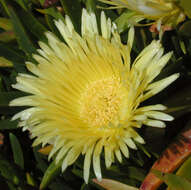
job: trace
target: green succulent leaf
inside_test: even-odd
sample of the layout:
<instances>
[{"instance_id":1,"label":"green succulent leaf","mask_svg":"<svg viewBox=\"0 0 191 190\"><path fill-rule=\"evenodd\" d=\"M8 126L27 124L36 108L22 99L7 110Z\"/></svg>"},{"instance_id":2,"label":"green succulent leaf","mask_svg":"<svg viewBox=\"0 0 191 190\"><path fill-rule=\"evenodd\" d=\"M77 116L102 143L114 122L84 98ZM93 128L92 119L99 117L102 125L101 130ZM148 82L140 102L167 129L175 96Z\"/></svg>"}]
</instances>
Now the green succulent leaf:
<instances>
[{"instance_id":1,"label":"green succulent leaf","mask_svg":"<svg viewBox=\"0 0 191 190\"><path fill-rule=\"evenodd\" d=\"M14 167L7 161L3 159L0 159L0 173L4 178L13 183L17 185L19 184L20 180Z\"/></svg>"},{"instance_id":2,"label":"green succulent leaf","mask_svg":"<svg viewBox=\"0 0 191 190\"><path fill-rule=\"evenodd\" d=\"M3 57L0 57L0 67L13 67L13 66L12 62ZM0 36L1 36L1 35L0 34Z\"/></svg>"},{"instance_id":3,"label":"green succulent leaf","mask_svg":"<svg viewBox=\"0 0 191 190\"><path fill-rule=\"evenodd\" d=\"M9 190L18 190L16 188L12 183L8 182L7 183Z\"/></svg>"},{"instance_id":4,"label":"green succulent leaf","mask_svg":"<svg viewBox=\"0 0 191 190\"><path fill-rule=\"evenodd\" d=\"M86 5L86 9L91 12L96 12L96 5L95 0L87 0L85 1Z\"/></svg>"},{"instance_id":5,"label":"green succulent leaf","mask_svg":"<svg viewBox=\"0 0 191 190\"><path fill-rule=\"evenodd\" d=\"M6 43L16 39L16 37L13 31L7 31L5 32L1 32L0 35L0 40L1 42L5 42Z\"/></svg>"},{"instance_id":6,"label":"green succulent leaf","mask_svg":"<svg viewBox=\"0 0 191 190\"><path fill-rule=\"evenodd\" d=\"M191 38L191 21L189 20L187 21L181 25L178 31L181 36L185 36L186 37Z\"/></svg>"},{"instance_id":7,"label":"green succulent leaf","mask_svg":"<svg viewBox=\"0 0 191 190\"><path fill-rule=\"evenodd\" d=\"M3 30L9 31L13 30L13 27L11 22L10 19L6 18L0 17L0 28L5 29Z\"/></svg>"},{"instance_id":8,"label":"green succulent leaf","mask_svg":"<svg viewBox=\"0 0 191 190\"><path fill-rule=\"evenodd\" d=\"M0 2L1 2L3 6L10 18L13 26L14 32L15 34L20 47L28 56L31 56L31 54L36 52L36 49L28 36L24 27L23 26L23 25L15 11L13 6L10 4L8 0L1 0Z\"/></svg>"},{"instance_id":9,"label":"green succulent leaf","mask_svg":"<svg viewBox=\"0 0 191 190\"><path fill-rule=\"evenodd\" d=\"M26 57L23 52L16 47L10 47L12 46L7 44L1 43L0 44L0 57L4 57L5 58L13 64L15 71L20 72L24 72L26 71L25 66Z\"/></svg>"},{"instance_id":10,"label":"green succulent leaf","mask_svg":"<svg viewBox=\"0 0 191 190\"><path fill-rule=\"evenodd\" d=\"M18 122L16 121L12 121L8 119L4 120L0 120L0 130L8 130L17 129L17 126Z\"/></svg>"},{"instance_id":11,"label":"green succulent leaf","mask_svg":"<svg viewBox=\"0 0 191 190\"><path fill-rule=\"evenodd\" d=\"M26 59L26 58L22 52L16 47L12 47L11 49L11 46L1 43L0 44L0 56L3 57L4 57L9 60L14 64L17 63L21 65L21 64L25 64L24 63Z\"/></svg>"},{"instance_id":12,"label":"green succulent leaf","mask_svg":"<svg viewBox=\"0 0 191 190\"><path fill-rule=\"evenodd\" d=\"M34 147L33 150L35 158L37 165L36 163L37 168L41 170L43 173L47 170L48 166L47 163L43 160L42 153L41 155L38 151L39 148L38 147Z\"/></svg>"},{"instance_id":13,"label":"green succulent leaf","mask_svg":"<svg viewBox=\"0 0 191 190\"><path fill-rule=\"evenodd\" d=\"M37 9L37 11L43 14L52 16L53 18L57 20L60 19L63 21L65 20L63 15L54 7L50 7L52 8L42 9Z\"/></svg>"},{"instance_id":14,"label":"green succulent leaf","mask_svg":"<svg viewBox=\"0 0 191 190\"><path fill-rule=\"evenodd\" d=\"M17 138L14 134L10 133L9 136L10 141L13 153L14 162L18 165L23 169L24 169L24 159L22 149L18 139Z\"/></svg>"},{"instance_id":15,"label":"green succulent leaf","mask_svg":"<svg viewBox=\"0 0 191 190\"><path fill-rule=\"evenodd\" d=\"M176 175L181 176L185 178L190 181L191 181L191 155L182 165L178 170L176 173Z\"/></svg>"},{"instance_id":16,"label":"green succulent leaf","mask_svg":"<svg viewBox=\"0 0 191 190\"><path fill-rule=\"evenodd\" d=\"M191 188L191 183L187 180L184 178L180 176L178 176L174 174L167 173L163 173L157 170L152 170L152 171L156 176L162 180L168 185L170 189L175 190L190 190Z\"/></svg>"},{"instance_id":17,"label":"green succulent leaf","mask_svg":"<svg viewBox=\"0 0 191 190\"><path fill-rule=\"evenodd\" d=\"M45 26L39 22L37 18L32 15L32 13L23 9L18 7L18 8L14 10L17 10L17 14L21 20L23 24L26 28L29 31L39 40L43 41L47 41L46 38L44 34L47 30Z\"/></svg>"},{"instance_id":18,"label":"green succulent leaf","mask_svg":"<svg viewBox=\"0 0 191 190\"><path fill-rule=\"evenodd\" d=\"M119 16L115 21L115 22L117 25L117 26L119 33L121 33L127 29L128 29L129 25L129 18L130 18L136 14L132 11L128 10L127 10Z\"/></svg>"},{"instance_id":19,"label":"green succulent leaf","mask_svg":"<svg viewBox=\"0 0 191 190\"><path fill-rule=\"evenodd\" d=\"M13 0L20 5L23 9L27 10L29 6L30 2L29 0Z\"/></svg>"},{"instance_id":20,"label":"green succulent leaf","mask_svg":"<svg viewBox=\"0 0 191 190\"><path fill-rule=\"evenodd\" d=\"M41 190L46 188L51 181L57 176L58 176L61 170L61 166L62 162L60 162L56 164L56 163L55 159L49 166L44 174L43 178L41 182L40 187Z\"/></svg>"},{"instance_id":21,"label":"green succulent leaf","mask_svg":"<svg viewBox=\"0 0 191 190\"><path fill-rule=\"evenodd\" d=\"M36 186L36 184L34 178L32 177L33 176L28 173L26 173L26 179L28 184L32 186Z\"/></svg>"}]
</instances>

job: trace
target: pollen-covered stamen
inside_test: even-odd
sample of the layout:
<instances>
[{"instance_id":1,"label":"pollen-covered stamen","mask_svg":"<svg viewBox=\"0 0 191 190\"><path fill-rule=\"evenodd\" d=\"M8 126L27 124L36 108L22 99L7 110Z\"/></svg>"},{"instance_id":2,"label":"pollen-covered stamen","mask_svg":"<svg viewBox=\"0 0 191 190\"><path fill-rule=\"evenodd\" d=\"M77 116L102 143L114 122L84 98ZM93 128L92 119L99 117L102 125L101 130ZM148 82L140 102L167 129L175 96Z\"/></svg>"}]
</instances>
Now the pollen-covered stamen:
<instances>
[{"instance_id":1,"label":"pollen-covered stamen","mask_svg":"<svg viewBox=\"0 0 191 190\"><path fill-rule=\"evenodd\" d=\"M115 124L119 123L119 111L123 97L121 93L120 93L122 89L122 85L119 79L113 78L108 78L104 79L103 79L96 81L89 85L87 89L83 94L80 102L82 106L81 109L80 116L85 122L91 126L94 126L99 127L108 125L110 123Z\"/></svg>"}]
</instances>

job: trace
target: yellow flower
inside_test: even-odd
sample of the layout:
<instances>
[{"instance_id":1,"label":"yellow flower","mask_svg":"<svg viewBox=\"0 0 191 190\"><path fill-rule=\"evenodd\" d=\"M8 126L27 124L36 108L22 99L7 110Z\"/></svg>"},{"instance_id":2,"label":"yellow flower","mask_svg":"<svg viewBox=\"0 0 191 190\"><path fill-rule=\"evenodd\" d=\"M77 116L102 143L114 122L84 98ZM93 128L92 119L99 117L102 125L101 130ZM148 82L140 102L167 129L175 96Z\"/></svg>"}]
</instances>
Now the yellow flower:
<instances>
[{"instance_id":1,"label":"yellow flower","mask_svg":"<svg viewBox=\"0 0 191 190\"><path fill-rule=\"evenodd\" d=\"M102 2L109 4L113 6L113 8L127 8L135 12L135 15L130 20L135 22L140 21L144 19L149 19L155 21L156 21L159 27L161 23L167 25L171 27L173 27L185 19L185 15L184 13L177 3L175 3L175 0L99 0Z\"/></svg>"},{"instance_id":2,"label":"yellow flower","mask_svg":"<svg viewBox=\"0 0 191 190\"><path fill-rule=\"evenodd\" d=\"M149 46L144 49L131 65L130 53L132 45L134 33L133 27L130 30L127 45L123 45L117 32L115 24L105 17L104 13L101 14L101 35L99 34L95 14L83 10L81 36L75 31L71 21L67 15L65 19L66 23L64 23L60 20L55 23L66 43L62 42L50 32L45 33L48 39L48 45L42 42L38 42L41 49L38 50L39 55L33 55L34 59L39 63L38 65L28 62L26 63L27 69L35 75L21 74L17 77L17 82L13 87L17 89L31 94L31 95L15 99L9 104L12 106L31 106L31 107L15 115L13 119L21 118L20 126L30 131L33 137L36 137L33 145L42 144L42 145L51 144L53 147L49 155L49 159L54 157L57 162L62 161L62 170L64 171L69 165L73 164L80 154L85 155L84 164L84 180L88 182L90 166L92 161L94 171L97 178L101 180L100 154L104 151L106 168L110 167L116 157L121 163L123 154L126 158L130 157L128 148L136 149L135 141L141 143L145 142L133 128L139 128L144 124L150 126L161 127L165 127L164 121L169 121L174 118L162 112L166 107L160 104L141 107L140 103L161 91L171 83L178 78L179 74L175 74L162 80L152 83L152 80L159 74L161 70L167 63L170 58L172 53L168 53L163 56L163 49L159 41L153 41Z\"/></svg>"}]
</instances>

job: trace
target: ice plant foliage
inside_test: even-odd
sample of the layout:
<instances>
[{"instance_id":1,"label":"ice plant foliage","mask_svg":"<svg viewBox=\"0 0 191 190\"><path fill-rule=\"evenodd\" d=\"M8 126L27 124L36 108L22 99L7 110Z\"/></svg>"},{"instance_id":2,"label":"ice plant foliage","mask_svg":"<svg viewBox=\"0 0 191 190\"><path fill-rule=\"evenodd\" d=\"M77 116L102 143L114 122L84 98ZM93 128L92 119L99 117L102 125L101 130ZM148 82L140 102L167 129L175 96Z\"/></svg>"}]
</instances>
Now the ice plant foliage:
<instances>
[{"instance_id":1,"label":"ice plant foliage","mask_svg":"<svg viewBox=\"0 0 191 190\"><path fill-rule=\"evenodd\" d=\"M84 180L88 182L90 166L92 161L94 171L97 178L101 179L100 155L103 151L104 153L106 167L110 167L116 158L120 162L122 162L122 155L129 158L129 148L136 149L135 141L140 143L144 143L143 139L134 129L139 128L144 124L149 126L158 127L165 127L164 121L169 121L174 118L162 112L166 107L160 104L140 107L140 103L161 91L179 77L178 74L174 74L162 80L156 82L152 82L166 64L170 58L172 53L163 54L163 49L159 41L154 41L142 51L131 65L130 53L134 36L134 29L130 28L127 44L123 45L117 32L115 24L105 17L103 11L101 14L101 34L99 34L96 18L94 14L83 10L82 19L81 37L75 30L70 19L67 15L64 23L60 20L55 23L66 43L59 40L55 35L50 32L46 33L48 40L48 45L42 42L39 42L40 49L38 51L39 55L33 55L34 59L40 64L36 65L29 62L25 63L29 71L34 74L20 74L17 78L17 83L12 87L25 92L30 93L30 95L13 100L10 104L12 106L28 106L31 107L15 115L13 119L21 118L20 125L25 129L29 130L33 137L35 137L34 146L42 143L43 146L51 143L53 147L49 155L49 159L53 157L58 162L62 162L62 170L64 171L69 165L73 164L80 154L84 155Z\"/></svg>"},{"instance_id":2,"label":"ice plant foliage","mask_svg":"<svg viewBox=\"0 0 191 190\"><path fill-rule=\"evenodd\" d=\"M159 27L161 23L172 27L173 26L177 25L177 24L185 19L185 15L181 8L179 7L177 3L174 2L177 0L99 0L101 1L108 4L112 5L112 8L127 8L135 12L135 16L130 19L133 21L145 19L155 20Z\"/></svg>"}]
</instances>

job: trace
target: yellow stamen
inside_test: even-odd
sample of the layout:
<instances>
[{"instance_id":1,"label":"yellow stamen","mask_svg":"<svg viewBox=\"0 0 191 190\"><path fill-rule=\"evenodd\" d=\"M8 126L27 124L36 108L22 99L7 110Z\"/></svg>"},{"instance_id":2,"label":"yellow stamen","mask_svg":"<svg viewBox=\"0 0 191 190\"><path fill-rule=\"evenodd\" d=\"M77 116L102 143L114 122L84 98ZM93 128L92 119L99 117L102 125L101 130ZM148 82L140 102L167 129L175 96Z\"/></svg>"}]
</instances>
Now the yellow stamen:
<instances>
[{"instance_id":1,"label":"yellow stamen","mask_svg":"<svg viewBox=\"0 0 191 190\"><path fill-rule=\"evenodd\" d=\"M82 105L81 107L80 114L81 118L89 125L93 127L100 127L108 125L109 123L116 124L119 122L119 115L118 117L119 110L121 106L122 100L125 94L121 95L122 88L124 91L124 88L121 83L120 79L114 78L107 78L105 79L100 80L93 82L88 86L87 90L83 93L80 101ZM127 95L127 91L126 89L126 93Z\"/></svg>"}]
</instances>

